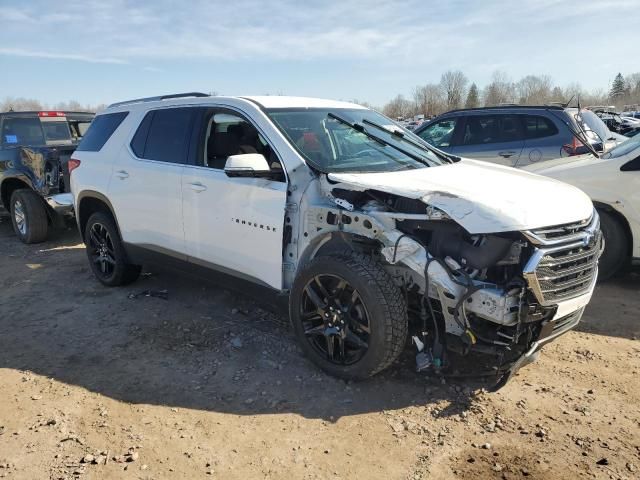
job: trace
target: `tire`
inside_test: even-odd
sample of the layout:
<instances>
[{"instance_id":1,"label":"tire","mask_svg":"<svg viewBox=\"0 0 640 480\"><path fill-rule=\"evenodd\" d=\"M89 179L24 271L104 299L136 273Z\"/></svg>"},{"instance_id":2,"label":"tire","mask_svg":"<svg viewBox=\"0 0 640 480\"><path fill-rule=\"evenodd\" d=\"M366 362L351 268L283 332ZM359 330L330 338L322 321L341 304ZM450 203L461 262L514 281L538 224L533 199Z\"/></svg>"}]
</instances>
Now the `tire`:
<instances>
[{"instance_id":1,"label":"tire","mask_svg":"<svg viewBox=\"0 0 640 480\"><path fill-rule=\"evenodd\" d=\"M599 260L599 272L598 276L599 280L604 281L609 279L619 273L627 266L629 258L628 253L628 240L626 230L620 221L615 217L606 211L598 210L600 218L600 226L604 237L605 247L603 252Z\"/></svg>"},{"instance_id":2,"label":"tire","mask_svg":"<svg viewBox=\"0 0 640 480\"><path fill-rule=\"evenodd\" d=\"M408 324L406 303L401 291L381 264L368 255L352 251L317 257L301 268L294 282L289 299L290 316L296 336L305 354L319 367L330 374L344 379L357 380L368 378L390 366L402 352L406 344ZM333 355L328 352L330 343ZM324 311L317 307L324 304ZM317 280L321 281L322 287L318 286ZM311 294L308 286L316 293Z\"/></svg>"},{"instance_id":3,"label":"tire","mask_svg":"<svg viewBox=\"0 0 640 480\"><path fill-rule=\"evenodd\" d=\"M48 234L49 226L46 208L42 199L35 191L28 189L21 189L13 191L10 201L10 210L14 230L19 239L26 244L40 243L46 241Z\"/></svg>"},{"instance_id":4,"label":"tire","mask_svg":"<svg viewBox=\"0 0 640 480\"><path fill-rule=\"evenodd\" d=\"M88 218L84 233L84 239L87 254L92 271L98 280L106 286L119 286L131 283L137 279L141 271L141 266L130 264L117 229L111 216L103 212L95 212Z\"/></svg>"}]
</instances>

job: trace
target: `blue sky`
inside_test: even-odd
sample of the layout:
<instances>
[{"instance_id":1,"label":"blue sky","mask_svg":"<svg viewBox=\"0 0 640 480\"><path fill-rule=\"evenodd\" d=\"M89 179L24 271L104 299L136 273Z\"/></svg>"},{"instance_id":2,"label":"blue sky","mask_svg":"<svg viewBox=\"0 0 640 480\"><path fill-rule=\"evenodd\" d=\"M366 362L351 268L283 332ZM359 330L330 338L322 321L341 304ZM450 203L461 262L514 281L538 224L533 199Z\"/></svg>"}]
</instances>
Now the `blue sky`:
<instances>
[{"instance_id":1,"label":"blue sky","mask_svg":"<svg viewBox=\"0 0 640 480\"><path fill-rule=\"evenodd\" d=\"M515 80L527 74L547 74L561 86L577 81L585 88L607 87L617 72L629 73L640 70L637 54L640 30L630 19L640 20L639 0L434 1L286 0L275 2L254 0L125 1L64 0L0 0L0 97L30 97L49 103L74 99L92 105L142 96L193 90L233 95L274 94L315 96L339 99L357 99L381 105L399 93L409 95L414 86L437 81L446 69L459 69L482 86L498 68Z\"/></svg>"}]
</instances>

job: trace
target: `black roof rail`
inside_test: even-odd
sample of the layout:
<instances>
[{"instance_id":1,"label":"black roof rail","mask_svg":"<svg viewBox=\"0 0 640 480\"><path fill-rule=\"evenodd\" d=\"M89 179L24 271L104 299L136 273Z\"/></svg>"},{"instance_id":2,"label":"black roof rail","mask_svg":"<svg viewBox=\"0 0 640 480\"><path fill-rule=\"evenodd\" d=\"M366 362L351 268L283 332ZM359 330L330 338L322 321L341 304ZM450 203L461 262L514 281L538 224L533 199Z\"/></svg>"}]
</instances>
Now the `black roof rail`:
<instances>
[{"instance_id":1,"label":"black roof rail","mask_svg":"<svg viewBox=\"0 0 640 480\"><path fill-rule=\"evenodd\" d=\"M141 103L145 102L158 101L170 99L190 97L208 97L211 95L200 92L185 92L187 93L182 93L165 95L150 97L135 99L113 103L106 108L110 108L129 104L136 103Z\"/></svg>"},{"instance_id":2,"label":"black roof rail","mask_svg":"<svg viewBox=\"0 0 640 480\"><path fill-rule=\"evenodd\" d=\"M503 105L484 107L468 108L456 109L444 113L464 112L471 111L498 110L505 109L555 109L561 110L564 108L560 105L528 105L511 104L507 105Z\"/></svg>"}]
</instances>

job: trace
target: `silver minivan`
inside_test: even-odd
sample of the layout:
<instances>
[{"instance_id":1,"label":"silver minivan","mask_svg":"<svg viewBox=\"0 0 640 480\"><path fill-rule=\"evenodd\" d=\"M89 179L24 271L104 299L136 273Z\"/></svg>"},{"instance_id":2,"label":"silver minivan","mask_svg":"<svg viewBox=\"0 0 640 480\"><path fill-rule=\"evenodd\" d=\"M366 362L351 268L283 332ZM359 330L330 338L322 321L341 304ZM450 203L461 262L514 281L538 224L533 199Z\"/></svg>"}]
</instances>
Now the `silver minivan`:
<instances>
[{"instance_id":1,"label":"silver minivan","mask_svg":"<svg viewBox=\"0 0 640 480\"><path fill-rule=\"evenodd\" d=\"M597 151L607 151L627 139L626 137L611 132L600 118L589 110L551 105L547 106L515 106L506 106L456 110L446 113L419 127L414 133L430 144L444 151L460 156L497 163L508 166L519 167L545 160L588 153L588 150L572 131L582 133Z\"/></svg>"}]
</instances>

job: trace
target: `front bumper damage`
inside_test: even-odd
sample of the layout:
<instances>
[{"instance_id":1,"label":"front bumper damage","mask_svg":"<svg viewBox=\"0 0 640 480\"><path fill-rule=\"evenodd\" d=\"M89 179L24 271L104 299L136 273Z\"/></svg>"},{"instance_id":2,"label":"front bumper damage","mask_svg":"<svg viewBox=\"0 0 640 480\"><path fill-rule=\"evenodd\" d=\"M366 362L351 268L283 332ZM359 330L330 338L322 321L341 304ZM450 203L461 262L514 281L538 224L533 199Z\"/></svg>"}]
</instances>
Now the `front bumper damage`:
<instances>
[{"instance_id":1,"label":"front bumper damage","mask_svg":"<svg viewBox=\"0 0 640 480\"><path fill-rule=\"evenodd\" d=\"M466 246L467 257L446 254L457 240L449 236L459 226L441 211L423 204L410 211L398 209L399 204L376 196L376 201L354 206L353 197L332 199L331 187L325 184L325 195L334 201L338 208L314 207L307 209L304 221L304 230L322 236L329 232L343 236L365 237L374 241L375 249L392 277L406 294L411 334L417 349L416 364L418 371L428 371L441 375L458 375L453 366L455 357L480 357L461 376L470 377L494 376L496 389L502 387L519 369L535 360L543 346L575 327L591 297L597 278L597 262L603 246L597 213L582 222L532 231L468 236L475 244ZM469 249L481 252L474 260ZM501 269L505 272L500 276L494 272Z\"/></svg>"},{"instance_id":2,"label":"front bumper damage","mask_svg":"<svg viewBox=\"0 0 640 480\"><path fill-rule=\"evenodd\" d=\"M439 369L447 363L444 359L447 349L464 354L480 353L493 357L494 361L489 370L477 373L495 375L495 389L502 387L518 370L536 359L542 347L573 328L578 324L594 290L597 278L597 261L604 247L597 214L595 210L590 220L578 224L524 233L524 237L529 241L529 247L522 251L531 252L522 269L522 284L499 285L477 279L465 278L464 269L451 257L442 260L432 257L428 251L416 241L398 234L392 246L383 248L382 253L390 264L403 263L416 272L426 272L422 279L425 284L422 294L429 304L431 318L440 316L446 333L443 347L436 346L424 351L429 342L414 335L414 342L418 349L416 360L418 370ZM434 299L439 305L439 312L434 312Z\"/></svg>"}]
</instances>

